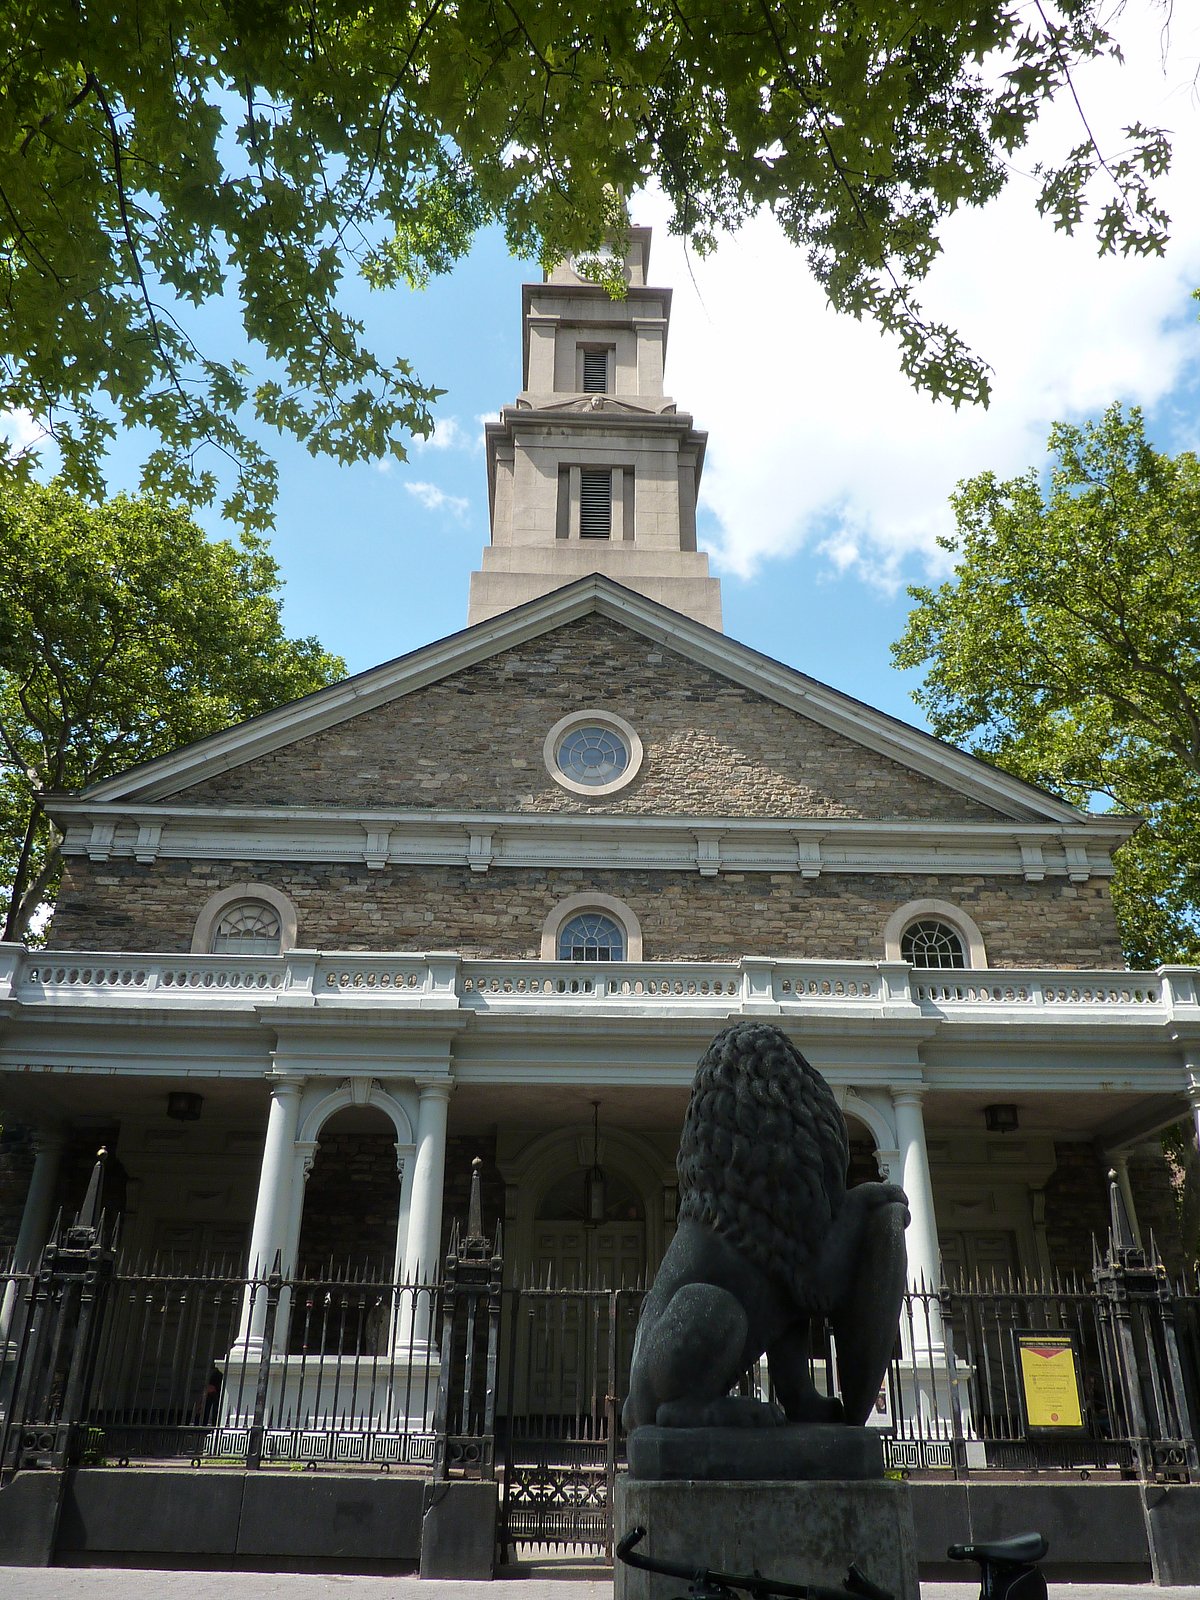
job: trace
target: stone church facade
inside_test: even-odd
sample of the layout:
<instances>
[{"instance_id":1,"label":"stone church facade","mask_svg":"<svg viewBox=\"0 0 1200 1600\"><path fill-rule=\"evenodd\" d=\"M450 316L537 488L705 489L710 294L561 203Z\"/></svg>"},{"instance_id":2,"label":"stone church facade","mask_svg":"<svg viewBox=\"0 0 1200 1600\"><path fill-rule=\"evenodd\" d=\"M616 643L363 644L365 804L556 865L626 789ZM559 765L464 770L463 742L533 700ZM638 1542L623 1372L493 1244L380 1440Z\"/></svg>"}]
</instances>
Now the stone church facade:
<instances>
[{"instance_id":1,"label":"stone church facade","mask_svg":"<svg viewBox=\"0 0 1200 1600\"><path fill-rule=\"evenodd\" d=\"M32 1260L98 1142L107 1143L126 1250L184 1264L216 1256L434 1273L474 1155L484 1158L486 1208L503 1214L510 1275L634 1282L653 1269L674 1224L676 1142L695 1059L730 1017L764 1016L783 1026L834 1087L852 1127L857 1175L889 1174L911 1195L910 1266L915 1275L1087 1267L1089 1235L1107 1226L1106 1171L1114 1164L1133 1215L1171 1252L1170 1195L1152 1143L1157 1130L1200 1109L1200 992L1195 969L1124 970L1109 894L1112 857L1136 820L1080 812L723 635L718 586L695 542L695 506L706 438L662 391L670 293L646 285L649 235L632 230L626 301L614 302L566 263L524 293L525 390L486 431L492 527L464 631L51 805L65 838L66 871L45 951L0 946L0 1107L30 1138L14 1147L11 1217L19 1261Z\"/></svg>"}]
</instances>

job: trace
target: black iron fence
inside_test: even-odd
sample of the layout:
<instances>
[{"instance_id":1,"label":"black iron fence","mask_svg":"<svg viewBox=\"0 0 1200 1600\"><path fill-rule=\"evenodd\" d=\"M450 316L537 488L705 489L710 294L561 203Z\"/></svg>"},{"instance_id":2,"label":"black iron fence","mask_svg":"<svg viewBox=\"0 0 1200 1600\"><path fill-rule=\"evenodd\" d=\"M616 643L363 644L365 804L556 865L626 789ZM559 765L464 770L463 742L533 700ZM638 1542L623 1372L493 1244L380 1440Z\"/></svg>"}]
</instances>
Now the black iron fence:
<instances>
[{"instance_id":1,"label":"black iron fence","mask_svg":"<svg viewBox=\"0 0 1200 1600\"><path fill-rule=\"evenodd\" d=\"M900 1345L878 1403L878 1420L885 1434L885 1454L893 1468L907 1472L944 1471L958 1476L1063 1472L1188 1481L1196 1477L1197 1381L1200 1371L1196 1292L1184 1284L1171 1285L1159 1267L1131 1267L1108 1280L1065 1277L1037 1283L979 1279L966 1287L912 1293L905 1298Z\"/></svg>"},{"instance_id":2,"label":"black iron fence","mask_svg":"<svg viewBox=\"0 0 1200 1600\"><path fill-rule=\"evenodd\" d=\"M443 1290L438 1286L349 1279L171 1273L115 1268L107 1280L84 1405L73 1399L64 1300L70 1294L44 1269L21 1280L0 1401L0 1464L11 1467L58 1463L74 1455L85 1463L172 1462L249 1466L299 1462L433 1467L436 1451L435 1421L440 1363L436 1336Z\"/></svg>"},{"instance_id":3,"label":"black iron fence","mask_svg":"<svg viewBox=\"0 0 1200 1600\"><path fill-rule=\"evenodd\" d=\"M503 1475L502 1536L506 1543L610 1544L613 1481L624 1460L620 1416L643 1291L635 1288L502 1287L502 1246L481 1233L476 1180L468 1225L456 1236L438 1284L416 1284L343 1274L302 1277L213 1269L184 1274L122 1262L105 1237L102 1219L85 1211L48 1247L36 1272L0 1274L7 1341L0 1341L0 1473L46 1465L189 1461L200 1467L268 1468L287 1465L411 1471L434 1477ZM894 1355L873 1414L891 1470L914 1475L1098 1474L1184 1482L1197 1480L1196 1432L1200 1413L1200 1293L1194 1283L1170 1282L1154 1256L1114 1244L1088 1275L1035 1283L1010 1279L915 1291L906 1296ZM813 1382L830 1393L836 1386L836 1349L814 1340ZM766 1367L743 1380L769 1395Z\"/></svg>"}]
</instances>

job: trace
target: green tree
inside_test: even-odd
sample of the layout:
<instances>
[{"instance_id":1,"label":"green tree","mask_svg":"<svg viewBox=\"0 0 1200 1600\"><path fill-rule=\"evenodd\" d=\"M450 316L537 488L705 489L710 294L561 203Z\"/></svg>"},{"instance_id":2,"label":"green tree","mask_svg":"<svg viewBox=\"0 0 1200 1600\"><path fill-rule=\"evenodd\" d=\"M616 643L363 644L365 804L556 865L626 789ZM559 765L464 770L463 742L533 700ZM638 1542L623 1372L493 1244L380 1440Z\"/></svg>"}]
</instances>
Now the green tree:
<instances>
[{"instance_id":1,"label":"green tree","mask_svg":"<svg viewBox=\"0 0 1200 1600\"><path fill-rule=\"evenodd\" d=\"M69 486L96 498L102 490L101 460L117 422L156 434L141 487L198 506L218 494L212 446L237 467L223 512L251 529L269 526L275 467L252 430L264 423L340 460L403 454L402 438L430 431L432 390L403 361L376 356L338 298L348 272L377 285L423 282L461 257L482 225L501 223L514 250L546 260L594 247L623 220L619 197L657 179L674 205L674 227L702 250L761 206L771 207L839 309L893 330L912 381L955 402L987 398L986 370L948 327L925 315L912 293L938 252L938 225L961 204L983 204L999 191L1042 108L1068 86L1076 64L1118 51L1103 23L1104 0L976 0L606 0L410 0L388 4L161 0L56 6L9 0L0 55L0 411L26 410L54 436ZM1095 216L1101 250L1162 250L1167 221L1148 191L1170 158L1164 134L1132 124L1127 149L1104 162L1089 140L1041 175L1038 208L1069 231L1082 219L1089 182L1103 165L1110 196ZM268 361L264 379L206 349L198 307L222 293L238 300L246 338ZM999 52L1008 69L985 77L980 63Z\"/></svg>"},{"instance_id":2,"label":"green tree","mask_svg":"<svg viewBox=\"0 0 1200 1600\"><path fill-rule=\"evenodd\" d=\"M1048 441L1054 464L1045 483L1034 470L1004 483L988 472L962 484L953 498L957 535L941 543L956 556L954 582L909 590L917 603L893 655L900 666L928 668L924 686L916 695L937 733L1085 808L1102 797L1118 809L1141 813L1148 822L1119 852L1113 888L1128 960L1134 965L1200 959L1200 462L1188 451L1171 458L1146 442L1141 412L1113 406L1098 423L1054 426Z\"/></svg>"},{"instance_id":3,"label":"green tree","mask_svg":"<svg viewBox=\"0 0 1200 1600\"><path fill-rule=\"evenodd\" d=\"M48 793L79 789L234 722L312 691L344 675L344 664L311 638L291 640L282 632L278 569L260 540L211 542L184 513L156 502L123 497L92 507L58 485L0 488L0 885L8 886L3 938L23 938L37 909L54 891L60 870L59 839L42 806Z\"/></svg>"}]
</instances>

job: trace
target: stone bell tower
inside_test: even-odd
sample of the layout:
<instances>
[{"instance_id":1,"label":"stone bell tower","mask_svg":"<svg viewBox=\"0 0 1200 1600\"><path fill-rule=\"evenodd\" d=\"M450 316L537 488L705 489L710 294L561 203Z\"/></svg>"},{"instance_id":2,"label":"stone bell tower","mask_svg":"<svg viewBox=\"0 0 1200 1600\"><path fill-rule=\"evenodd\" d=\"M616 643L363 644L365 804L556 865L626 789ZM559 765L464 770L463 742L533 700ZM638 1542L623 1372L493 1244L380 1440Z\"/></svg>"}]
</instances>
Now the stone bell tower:
<instances>
[{"instance_id":1,"label":"stone bell tower","mask_svg":"<svg viewBox=\"0 0 1200 1600\"><path fill-rule=\"evenodd\" d=\"M625 263L626 297L614 302L603 288L580 277L570 260L560 263L543 283L523 287L523 391L485 430L492 539L471 581L468 623L478 623L595 571L715 629L722 629L719 581L709 576L707 556L696 549L696 502L707 438L663 391L663 370L671 303L671 290L646 286L650 229L633 227Z\"/></svg>"}]
</instances>

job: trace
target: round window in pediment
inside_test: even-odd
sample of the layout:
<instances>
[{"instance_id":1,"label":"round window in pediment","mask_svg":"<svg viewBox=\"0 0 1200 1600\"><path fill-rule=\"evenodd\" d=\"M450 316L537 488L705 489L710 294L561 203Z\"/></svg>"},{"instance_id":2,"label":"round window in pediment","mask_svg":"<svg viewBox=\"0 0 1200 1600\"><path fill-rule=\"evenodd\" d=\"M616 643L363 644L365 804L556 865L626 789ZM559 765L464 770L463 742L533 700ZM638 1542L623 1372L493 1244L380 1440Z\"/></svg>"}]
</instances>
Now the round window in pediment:
<instances>
[{"instance_id":1,"label":"round window in pediment","mask_svg":"<svg viewBox=\"0 0 1200 1600\"><path fill-rule=\"evenodd\" d=\"M602 796L620 789L633 780L640 768L643 756L642 742L630 724L614 714L598 710L588 710L571 714L557 722L547 736L543 752L547 769L558 784L574 793L592 797Z\"/></svg>"},{"instance_id":2,"label":"round window in pediment","mask_svg":"<svg viewBox=\"0 0 1200 1600\"><path fill-rule=\"evenodd\" d=\"M629 751L620 736L611 728L594 724L574 727L562 741L557 752L557 763L561 773L588 787L598 787L616 781L626 769L629 759Z\"/></svg>"}]
</instances>

